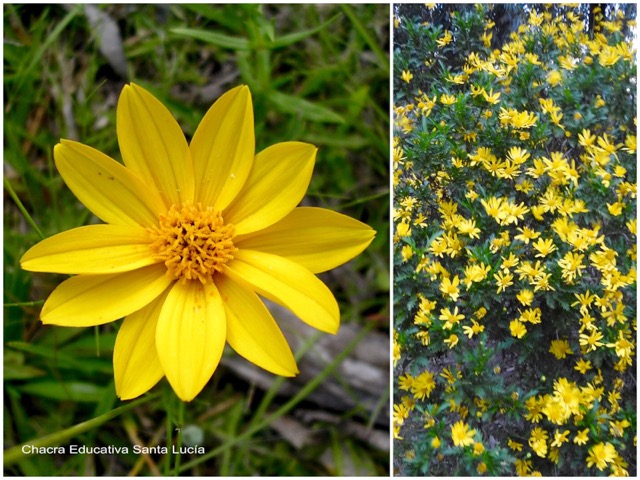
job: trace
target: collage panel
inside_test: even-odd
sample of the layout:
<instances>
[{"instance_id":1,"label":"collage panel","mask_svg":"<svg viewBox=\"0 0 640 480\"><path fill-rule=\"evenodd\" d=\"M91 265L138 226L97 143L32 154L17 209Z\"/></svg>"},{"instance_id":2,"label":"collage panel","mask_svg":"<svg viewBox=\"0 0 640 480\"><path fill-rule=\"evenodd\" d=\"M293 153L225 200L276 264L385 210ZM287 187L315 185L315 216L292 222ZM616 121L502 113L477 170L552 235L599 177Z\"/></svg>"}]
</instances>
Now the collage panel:
<instances>
[{"instance_id":1,"label":"collage panel","mask_svg":"<svg viewBox=\"0 0 640 480\"><path fill-rule=\"evenodd\" d=\"M637 476L636 278L637 192L636 4L395 4L393 8L393 402L393 474L400 476Z\"/></svg>"},{"instance_id":2,"label":"collage panel","mask_svg":"<svg viewBox=\"0 0 640 480\"><path fill-rule=\"evenodd\" d=\"M390 477L390 260L389 256L390 4L134 4L4 4L4 342L4 474L8 476L322 476Z\"/></svg>"},{"instance_id":3,"label":"collage panel","mask_svg":"<svg viewBox=\"0 0 640 480\"><path fill-rule=\"evenodd\" d=\"M636 257L637 253L637 33L635 4L264 4L66 5L4 4L4 17L4 417L4 474L14 476L528 476L637 476Z\"/></svg>"}]
</instances>

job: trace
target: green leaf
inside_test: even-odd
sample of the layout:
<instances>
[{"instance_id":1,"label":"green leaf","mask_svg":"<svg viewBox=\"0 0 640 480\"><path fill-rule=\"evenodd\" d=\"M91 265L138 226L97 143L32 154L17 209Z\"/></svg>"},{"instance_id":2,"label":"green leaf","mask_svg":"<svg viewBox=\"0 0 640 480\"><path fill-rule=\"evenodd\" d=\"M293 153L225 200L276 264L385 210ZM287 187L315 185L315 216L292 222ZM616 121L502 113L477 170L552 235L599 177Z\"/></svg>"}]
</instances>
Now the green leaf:
<instances>
[{"instance_id":1,"label":"green leaf","mask_svg":"<svg viewBox=\"0 0 640 480\"><path fill-rule=\"evenodd\" d=\"M291 45L311 36L325 28L332 23L338 18L340 17L340 14L334 16L327 21L316 27L312 29L302 31L281 36L273 41L271 44L272 49L280 48Z\"/></svg>"},{"instance_id":2,"label":"green leaf","mask_svg":"<svg viewBox=\"0 0 640 480\"><path fill-rule=\"evenodd\" d=\"M4 380L27 379L45 375L46 372L32 366L24 365L24 355L22 352L18 352L7 350L4 356Z\"/></svg>"},{"instance_id":3,"label":"green leaf","mask_svg":"<svg viewBox=\"0 0 640 480\"><path fill-rule=\"evenodd\" d=\"M33 382L17 388L22 392L41 397L55 400L91 403L98 402L103 398L103 388L86 382L66 382L50 381Z\"/></svg>"},{"instance_id":4,"label":"green leaf","mask_svg":"<svg viewBox=\"0 0 640 480\"><path fill-rule=\"evenodd\" d=\"M46 347L41 345L33 345L23 342L8 342L7 346L14 349L25 352L48 359L55 363L55 367L79 370L84 372L93 373L97 372L111 374L112 370L111 363L105 359L80 357L76 358L69 355L66 355L55 348Z\"/></svg>"},{"instance_id":5,"label":"green leaf","mask_svg":"<svg viewBox=\"0 0 640 480\"><path fill-rule=\"evenodd\" d=\"M319 133L310 132L303 136L302 140L318 146L321 145L344 148L348 148L353 151L365 147L369 144L367 139L357 134L351 135L341 135L339 136Z\"/></svg>"},{"instance_id":6,"label":"green leaf","mask_svg":"<svg viewBox=\"0 0 640 480\"><path fill-rule=\"evenodd\" d=\"M329 109L320 105L311 102L307 100L283 93L274 91L269 93L268 96L272 103L282 112L297 114L301 118L317 122L334 123L345 123L343 117Z\"/></svg>"},{"instance_id":7,"label":"green leaf","mask_svg":"<svg viewBox=\"0 0 640 480\"><path fill-rule=\"evenodd\" d=\"M3 372L4 376L4 380L21 380L39 377L47 374L43 370L27 365L17 365L5 364Z\"/></svg>"},{"instance_id":8,"label":"green leaf","mask_svg":"<svg viewBox=\"0 0 640 480\"><path fill-rule=\"evenodd\" d=\"M204 30L187 28L173 28L169 31L179 36L189 37L197 39L213 45L234 50L248 50L250 47L250 42L246 39Z\"/></svg>"}]
</instances>

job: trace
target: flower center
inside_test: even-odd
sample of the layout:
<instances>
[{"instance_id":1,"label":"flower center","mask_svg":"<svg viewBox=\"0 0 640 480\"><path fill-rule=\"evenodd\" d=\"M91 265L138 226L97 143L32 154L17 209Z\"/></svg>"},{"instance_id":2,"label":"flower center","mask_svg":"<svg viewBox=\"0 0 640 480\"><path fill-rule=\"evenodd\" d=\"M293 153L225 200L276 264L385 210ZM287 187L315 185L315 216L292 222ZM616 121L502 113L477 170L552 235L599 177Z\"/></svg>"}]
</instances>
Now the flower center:
<instances>
[{"instance_id":1,"label":"flower center","mask_svg":"<svg viewBox=\"0 0 640 480\"><path fill-rule=\"evenodd\" d=\"M215 272L221 272L225 264L234 258L234 254L237 249L232 242L235 233L233 224L225 225L221 213L209 207L203 208L201 204L195 205L186 203L180 206L173 205L167 213L160 216L159 225L148 229L152 242L150 246L155 258L164 262L167 268L167 275L182 280L192 280L196 279L203 283L211 281Z\"/></svg>"}]
</instances>

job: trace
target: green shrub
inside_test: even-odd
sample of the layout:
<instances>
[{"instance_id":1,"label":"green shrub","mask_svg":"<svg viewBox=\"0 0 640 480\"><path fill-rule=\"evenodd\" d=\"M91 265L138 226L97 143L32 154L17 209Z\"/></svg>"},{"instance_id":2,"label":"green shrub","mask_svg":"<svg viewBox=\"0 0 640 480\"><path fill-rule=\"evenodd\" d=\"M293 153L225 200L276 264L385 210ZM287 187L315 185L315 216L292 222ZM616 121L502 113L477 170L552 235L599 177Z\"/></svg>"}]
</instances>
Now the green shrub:
<instances>
[{"instance_id":1,"label":"green shrub","mask_svg":"<svg viewBox=\"0 0 640 480\"><path fill-rule=\"evenodd\" d=\"M630 39L622 32L635 24L620 13L610 22L596 12L597 27L589 31L579 7L521 7L526 21L508 36L495 31L491 5L479 5L452 13L446 26L395 13L394 129L394 366L394 407L395 467L401 474L458 475L554 475L635 474L636 410L635 375L636 303L636 62ZM506 39L498 46L494 36Z\"/></svg>"}]
</instances>

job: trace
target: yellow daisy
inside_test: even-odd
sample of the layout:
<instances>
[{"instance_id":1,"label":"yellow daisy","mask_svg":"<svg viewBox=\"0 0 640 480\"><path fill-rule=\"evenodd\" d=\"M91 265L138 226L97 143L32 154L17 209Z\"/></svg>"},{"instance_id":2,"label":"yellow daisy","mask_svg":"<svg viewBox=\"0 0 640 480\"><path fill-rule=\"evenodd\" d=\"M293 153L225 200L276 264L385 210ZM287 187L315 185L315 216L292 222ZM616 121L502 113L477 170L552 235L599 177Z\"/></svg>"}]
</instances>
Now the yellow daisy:
<instances>
[{"instance_id":1,"label":"yellow daisy","mask_svg":"<svg viewBox=\"0 0 640 480\"><path fill-rule=\"evenodd\" d=\"M287 307L303 321L320 330L334 334L340 326L339 307L331 291L314 275L338 266L361 253L376 235L366 224L322 208L296 207L306 192L314 166L316 147L300 142L278 143L255 155L252 99L247 86L236 87L219 98L205 115L189 144L169 111L147 91L134 83L123 88L117 107L117 134L124 166L91 147L65 139L54 147L54 159L59 172L76 197L105 224L83 226L48 238L31 248L20 260L25 270L75 275L57 286L44 304L41 314L42 323L76 327L99 325L125 317L116 340L113 359L116 391L121 399L132 399L148 391L165 375L179 398L189 402L201 391L217 367L226 342L243 357L273 373L291 377L298 372L294 357L281 331L258 295Z\"/></svg>"},{"instance_id":2,"label":"yellow daisy","mask_svg":"<svg viewBox=\"0 0 640 480\"><path fill-rule=\"evenodd\" d=\"M463 447L472 445L475 443L474 438L476 431L475 429L470 429L468 425L461 420L451 426L451 437L455 447Z\"/></svg>"}]
</instances>

